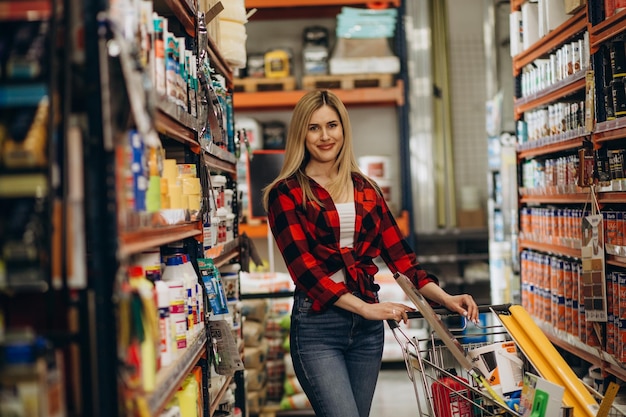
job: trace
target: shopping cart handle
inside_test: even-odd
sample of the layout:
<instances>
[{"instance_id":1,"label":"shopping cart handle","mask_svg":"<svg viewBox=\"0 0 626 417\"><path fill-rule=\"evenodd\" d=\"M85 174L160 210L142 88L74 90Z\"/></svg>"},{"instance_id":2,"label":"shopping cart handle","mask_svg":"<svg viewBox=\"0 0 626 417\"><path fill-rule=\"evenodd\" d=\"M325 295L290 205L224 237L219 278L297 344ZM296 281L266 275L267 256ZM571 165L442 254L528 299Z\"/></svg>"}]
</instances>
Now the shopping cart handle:
<instances>
[{"instance_id":1,"label":"shopping cart handle","mask_svg":"<svg viewBox=\"0 0 626 417\"><path fill-rule=\"evenodd\" d=\"M393 330L399 327L399 323L392 319L386 319L387 323L392 330Z\"/></svg>"},{"instance_id":2,"label":"shopping cart handle","mask_svg":"<svg viewBox=\"0 0 626 417\"><path fill-rule=\"evenodd\" d=\"M513 304L507 303L509 304L489 305L482 305L478 306L479 313L488 313L492 311L492 310L498 313L508 312L509 307ZM438 316L444 317L459 316L459 314L451 311L445 308L441 307L442 308L434 308L433 310ZM423 315L418 311L411 311L407 313L408 319L416 319L423 318ZM391 329L395 329L399 326L398 322L392 319L386 320L388 324Z\"/></svg>"},{"instance_id":3,"label":"shopping cart handle","mask_svg":"<svg viewBox=\"0 0 626 417\"><path fill-rule=\"evenodd\" d=\"M479 305L478 308L479 313L487 313L492 311L492 309L497 312L508 312L509 307L513 304L509 304L491 305ZM457 316L460 315L456 312L451 311L445 308L441 307L442 308L435 308L433 309L436 314L443 317ZM423 318L423 315L418 311L407 312L407 314L409 319Z\"/></svg>"}]
</instances>

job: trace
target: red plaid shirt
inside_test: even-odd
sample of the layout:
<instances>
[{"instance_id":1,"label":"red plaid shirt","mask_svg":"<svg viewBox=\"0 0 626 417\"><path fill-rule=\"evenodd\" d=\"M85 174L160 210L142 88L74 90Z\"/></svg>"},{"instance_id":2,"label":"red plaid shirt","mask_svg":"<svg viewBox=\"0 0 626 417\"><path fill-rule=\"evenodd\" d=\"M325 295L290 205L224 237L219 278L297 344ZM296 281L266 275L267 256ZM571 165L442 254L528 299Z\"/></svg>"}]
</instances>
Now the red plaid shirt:
<instances>
[{"instance_id":1,"label":"red plaid shirt","mask_svg":"<svg viewBox=\"0 0 626 417\"><path fill-rule=\"evenodd\" d=\"M325 207L311 201L307 201L306 208L302 207L303 196L302 189L294 176L278 183L269 193L268 222L288 269L297 289L304 291L313 301L313 311L320 311L330 307L342 294L357 292L369 303L378 302L377 293L379 286L375 284L373 276L379 271L373 260L380 255L391 271L406 274L418 289L430 282L437 282L437 278L429 274L419 265L415 254L403 237L385 201L361 175L353 174L354 193L356 214L354 248L341 248L339 243L340 231L339 215L328 192L314 181L310 179L312 190ZM335 283L329 276L344 267L346 272L346 282Z\"/></svg>"}]
</instances>

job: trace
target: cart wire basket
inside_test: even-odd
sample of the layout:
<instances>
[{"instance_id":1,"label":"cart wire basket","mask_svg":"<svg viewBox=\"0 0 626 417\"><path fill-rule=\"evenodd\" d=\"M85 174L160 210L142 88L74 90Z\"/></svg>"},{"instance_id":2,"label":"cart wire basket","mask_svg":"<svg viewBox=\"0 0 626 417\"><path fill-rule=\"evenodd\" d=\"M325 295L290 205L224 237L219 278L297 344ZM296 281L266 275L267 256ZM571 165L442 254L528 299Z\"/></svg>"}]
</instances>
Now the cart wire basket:
<instances>
[{"instance_id":1,"label":"cart wire basket","mask_svg":"<svg viewBox=\"0 0 626 417\"><path fill-rule=\"evenodd\" d=\"M519 399L501 395L506 400L504 404L498 401L486 390L475 382L473 371L463 368L435 331L428 332L428 336L423 338L409 337L395 321L389 319L388 323L396 340L401 345L408 378L412 382L417 401L418 417L478 417L491 416L518 417L522 416ZM538 374L498 318L498 314L507 313L510 304L501 305L479 306L479 311L484 319L484 324L474 324L457 314L444 309L434 309L441 320L446 322L449 331L467 353L495 344L515 345L515 357L508 357L517 364L520 374L514 376L519 380L527 372ZM409 312L409 320L424 320L423 326L429 326L420 312ZM606 416L615 417L625 416L622 412L611 406ZM586 387L600 403L604 397L590 387ZM562 408L562 417L574 416L573 411ZM494 364L484 363L482 369L493 369ZM517 394L521 393L521 383ZM476 356L470 355L477 361Z\"/></svg>"}]
</instances>

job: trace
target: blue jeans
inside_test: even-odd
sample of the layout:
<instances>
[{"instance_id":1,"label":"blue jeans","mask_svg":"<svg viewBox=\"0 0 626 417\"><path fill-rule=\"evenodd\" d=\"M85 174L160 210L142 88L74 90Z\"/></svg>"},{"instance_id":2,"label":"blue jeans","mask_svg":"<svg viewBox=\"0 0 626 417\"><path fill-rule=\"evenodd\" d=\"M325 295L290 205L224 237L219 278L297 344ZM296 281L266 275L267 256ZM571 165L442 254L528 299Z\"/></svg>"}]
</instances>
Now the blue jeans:
<instances>
[{"instance_id":1,"label":"blue jeans","mask_svg":"<svg viewBox=\"0 0 626 417\"><path fill-rule=\"evenodd\" d=\"M311 312L312 301L301 292L296 292L291 318L290 349L296 376L313 407L317 417L368 417L381 365L384 339L383 322L367 320L358 315L334 306L321 313Z\"/></svg>"}]
</instances>

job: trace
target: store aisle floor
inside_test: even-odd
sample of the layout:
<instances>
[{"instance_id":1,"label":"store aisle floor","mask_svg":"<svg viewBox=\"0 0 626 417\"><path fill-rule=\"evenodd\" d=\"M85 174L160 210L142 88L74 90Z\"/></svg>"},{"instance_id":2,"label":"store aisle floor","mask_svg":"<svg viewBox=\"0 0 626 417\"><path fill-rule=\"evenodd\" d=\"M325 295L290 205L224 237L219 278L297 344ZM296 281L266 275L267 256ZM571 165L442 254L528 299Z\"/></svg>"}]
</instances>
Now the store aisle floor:
<instances>
[{"instance_id":1,"label":"store aisle floor","mask_svg":"<svg viewBox=\"0 0 626 417\"><path fill-rule=\"evenodd\" d=\"M403 362L401 363L384 363L383 368L380 373L371 411L370 417L418 417L417 400L412 383L409 379Z\"/></svg>"}]
</instances>

